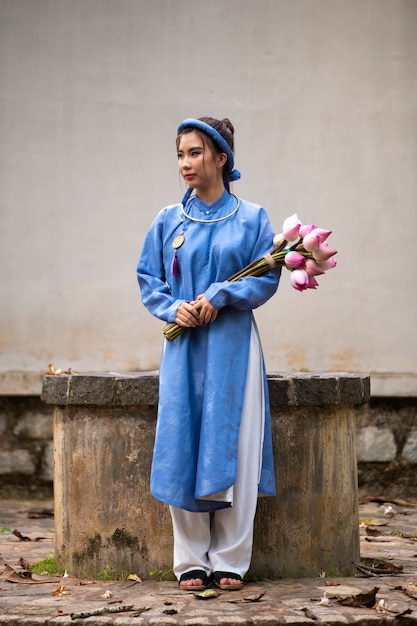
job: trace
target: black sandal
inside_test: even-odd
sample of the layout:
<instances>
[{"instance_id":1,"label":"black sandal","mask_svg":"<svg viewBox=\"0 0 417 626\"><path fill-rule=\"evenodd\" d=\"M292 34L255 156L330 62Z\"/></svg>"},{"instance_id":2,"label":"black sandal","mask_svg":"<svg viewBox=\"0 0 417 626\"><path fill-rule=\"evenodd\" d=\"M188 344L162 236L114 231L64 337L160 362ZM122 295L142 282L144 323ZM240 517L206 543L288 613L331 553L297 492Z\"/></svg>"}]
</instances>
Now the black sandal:
<instances>
[{"instance_id":1,"label":"black sandal","mask_svg":"<svg viewBox=\"0 0 417 626\"><path fill-rule=\"evenodd\" d=\"M179 585L181 590L192 591L202 591L207 588L208 582L208 576L204 570L195 569L197 570L192 570L182 574L179 580ZM186 581L192 580L193 579L198 579L202 580L202 585L181 585L181 582Z\"/></svg>"},{"instance_id":2,"label":"black sandal","mask_svg":"<svg viewBox=\"0 0 417 626\"><path fill-rule=\"evenodd\" d=\"M213 573L213 577L214 585L222 590L231 590L229 591L237 590L241 590L244 585L241 575L235 573L222 571L217 571ZM221 584L220 581L225 578L228 579L238 580L240 584Z\"/></svg>"}]
</instances>

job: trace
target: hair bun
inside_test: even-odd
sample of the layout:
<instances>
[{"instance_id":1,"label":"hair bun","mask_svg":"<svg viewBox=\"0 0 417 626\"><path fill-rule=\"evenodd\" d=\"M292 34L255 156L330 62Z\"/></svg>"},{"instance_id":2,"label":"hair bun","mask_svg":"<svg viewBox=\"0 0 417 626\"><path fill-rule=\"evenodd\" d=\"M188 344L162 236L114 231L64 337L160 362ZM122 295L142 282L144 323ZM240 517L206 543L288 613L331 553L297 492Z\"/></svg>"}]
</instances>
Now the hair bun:
<instances>
[{"instance_id":1,"label":"hair bun","mask_svg":"<svg viewBox=\"0 0 417 626\"><path fill-rule=\"evenodd\" d=\"M232 123L231 122L228 118L223 118L221 121L226 127L233 136L234 134L234 128Z\"/></svg>"}]
</instances>

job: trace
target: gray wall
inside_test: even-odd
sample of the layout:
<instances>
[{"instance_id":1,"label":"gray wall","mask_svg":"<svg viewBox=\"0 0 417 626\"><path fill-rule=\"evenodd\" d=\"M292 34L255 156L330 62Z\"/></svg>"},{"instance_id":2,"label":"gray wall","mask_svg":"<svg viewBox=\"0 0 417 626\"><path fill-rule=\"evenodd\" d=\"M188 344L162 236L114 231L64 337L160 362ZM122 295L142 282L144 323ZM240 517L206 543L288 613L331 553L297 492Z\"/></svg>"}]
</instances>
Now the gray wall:
<instances>
[{"instance_id":1,"label":"gray wall","mask_svg":"<svg viewBox=\"0 0 417 626\"><path fill-rule=\"evenodd\" d=\"M235 193L265 206L278 233L286 216L297 211L302 221L333 229L330 244L338 249L338 267L320 279L319 290L299 293L291 289L286 272L276 297L256 313L263 339L268 370L370 371L376 395L417 395L417 359L415 253L417 179L416 116L417 94L417 2L410 0L151 0L0 0L0 394L39 393L41 375L49 363L76 371L157 369L159 361L162 325L142 307L134 273L144 235L154 215L165 205L179 201L184 191L176 169L175 134L177 123L188 116L229 116L236 128L236 164L243 176L234 186Z\"/></svg>"}]
</instances>

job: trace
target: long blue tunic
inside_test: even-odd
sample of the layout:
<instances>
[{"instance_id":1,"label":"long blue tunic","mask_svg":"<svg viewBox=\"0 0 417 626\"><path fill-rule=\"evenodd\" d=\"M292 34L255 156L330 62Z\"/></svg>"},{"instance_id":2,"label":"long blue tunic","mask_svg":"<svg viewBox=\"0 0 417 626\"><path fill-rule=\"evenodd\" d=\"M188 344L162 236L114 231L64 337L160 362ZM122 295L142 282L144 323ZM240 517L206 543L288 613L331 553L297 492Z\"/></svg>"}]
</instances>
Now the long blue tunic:
<instances>
[{"instance_id":1,"label":"long blue tunic","mask_svg":"<svg viewBox=\"0 0 417 626\"><path fill-rule=\"evenodd\" d=\"M266 302L277 290L281 269L270 270L261 277L249 277L228 283L227 278L272 249L274 232L264 208L241 199L239 210L231 217L220 222L207 221L228 215L237 206L237 198L225 191L220 199L209 205L194 196L184 208L189 215L206 222L193 222L183 216L180 204L166 207L157 215L146 236L137 269L137 274L144 304L153 315L167 322L175 321L177 308L184 301L192 301L202 292L219 312L215 322L187 330L172 342L165 342L161 361L158 416L151 476L151 492L158 500L189 511L209 511L226 507L227 503L202 498L222 491L235 484L239 429L245 391L250 337L253 318L252 310ZM275 487L268 395L265 368L263 364L265 400L265 426L259 491L266 495L275 495ZM184 243L177 251L180 276L172 276L173 240L180 233L184 234Z\"/></svg>"}]
</instances>

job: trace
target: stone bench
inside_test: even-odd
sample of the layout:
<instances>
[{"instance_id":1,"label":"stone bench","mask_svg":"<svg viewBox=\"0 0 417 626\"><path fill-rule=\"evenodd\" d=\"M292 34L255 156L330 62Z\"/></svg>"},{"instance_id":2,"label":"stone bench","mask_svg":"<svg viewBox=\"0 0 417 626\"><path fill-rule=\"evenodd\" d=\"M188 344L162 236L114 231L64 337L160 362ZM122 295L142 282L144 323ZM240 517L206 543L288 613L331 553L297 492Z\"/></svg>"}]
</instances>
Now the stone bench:
<instances>
[{"instance_id":1,"label":"stone bench","mask_svg":"<svg viewBox=\"0 0 417 626\"><path fill-rule=\"evenodd\" d=\"M172 568L172 531L169 509L150 495L149 482L158 400L158 375L154 372L144 373L97 373L93 374L44 376L42 398L45 403L54 405L54 480L56 551L57 561L74 576L93 576L104 570L110 571L114 576L133 571L146 580L153 569L164 573ZM355 406L369 401L370 383L368 375L341 373L278 374L268 375L278 496L271 498L260 498L256 515L252 564L248 576L259 578L287 578L316 576L323 571L329 575L350 575L355 571L351 561L359 561L359 540L355 421Z\"/></svg>"}]
</instances>

